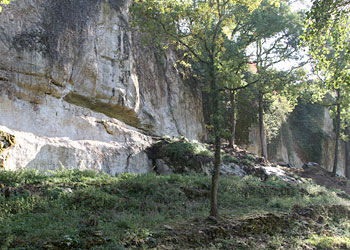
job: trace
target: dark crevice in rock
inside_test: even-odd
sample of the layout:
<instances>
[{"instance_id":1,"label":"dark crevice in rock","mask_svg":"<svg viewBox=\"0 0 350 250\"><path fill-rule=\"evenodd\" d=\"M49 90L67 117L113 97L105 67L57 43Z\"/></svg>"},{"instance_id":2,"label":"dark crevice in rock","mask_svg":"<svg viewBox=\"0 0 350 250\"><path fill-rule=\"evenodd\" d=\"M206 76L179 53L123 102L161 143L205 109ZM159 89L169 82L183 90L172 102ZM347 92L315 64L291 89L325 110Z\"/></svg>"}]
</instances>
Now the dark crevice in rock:
<instances>
[{"instance_id":1,"label":"dark crevice in rock","mask_svg":"<svg viewBox=\"0 0 350 250\"><path fill-rule=\"evenodd\" d=\"M133 155L132 153L129 153L127 157L126 164L125 172L128 172L129 170L130 160Z\"/></svg>"}]
</instances>

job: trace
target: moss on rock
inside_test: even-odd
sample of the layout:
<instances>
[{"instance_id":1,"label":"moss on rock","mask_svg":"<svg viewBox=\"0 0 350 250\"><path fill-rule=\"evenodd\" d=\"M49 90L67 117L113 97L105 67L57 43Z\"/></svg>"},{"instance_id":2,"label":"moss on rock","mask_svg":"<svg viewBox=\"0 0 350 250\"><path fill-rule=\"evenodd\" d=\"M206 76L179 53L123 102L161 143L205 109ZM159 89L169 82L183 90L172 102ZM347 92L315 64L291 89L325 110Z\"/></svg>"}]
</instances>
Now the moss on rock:
<instances>
[{"instance_id":1,"label":"moss on rock","mask_svg":"<svg viewBox=\"0 0 350 250\"><path fill-rule=\"evenodd\" d=\"M0 130L0 168L5 168L5 165L9 157L9 155L4 155L4 152L14 146L16 142L15 141L15 136L12 135L4 132Z\"/></svg>"},{"instance_id":2,"label":"moss on rock","mask_svg":"<svg viewBox=\"0 0 350 250\"><path fill-rule=\"evenodd\" d=\"M154 163L158 159L163 159L171 168L174 173L182 173L191 172L202 173L206 172L204 166L209 164L214 161L213 154L207 146L198 142L189 141L188 139L184 138L162 138L162 139L150 147L147 151L148 156Z\"/></svg>"},{"instance_id":3,"label":"moss on rock","mask_svg":"<svg viewBox=\"0 0 350 250\"><path fill-rule=\"evenodd\" d=\"M15 136L11 135L0 130L0 155L6 150L12 148L15 144Z\"/></svg>"}]
</instances>

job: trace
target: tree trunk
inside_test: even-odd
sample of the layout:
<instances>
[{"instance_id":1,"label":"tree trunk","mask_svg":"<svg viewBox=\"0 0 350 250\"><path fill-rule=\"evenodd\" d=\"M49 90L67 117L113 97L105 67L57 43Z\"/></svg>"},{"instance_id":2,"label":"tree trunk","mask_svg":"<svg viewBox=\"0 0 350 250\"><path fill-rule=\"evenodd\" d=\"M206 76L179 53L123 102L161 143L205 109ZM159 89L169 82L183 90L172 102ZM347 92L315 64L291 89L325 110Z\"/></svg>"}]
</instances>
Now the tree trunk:
<instances>
[{"instance_id":1,"label":"tree trunk","mask_svg":"<svg viewBox=\"0 0 350 250\"><path fill-rule=\"evenodd\" d=\"M350 179L350 140L349 142L350 128L348 124L347 125L345 129L345 134L347 137L347 141L344 142L345 146L345 173L346 178Z\"/></svg>"},{"instance_id":2,"label":"tree trunk","mask_svg":"<svg viewBox=\"0 0 350 250\"><path fill-rule=\"evenodd\" d=\"M221 157L220 153L221 147L221 139L220 132L221 126L220 121L221 123L220 110L220 92L217 87L216 82L215 71L213 67L210 72L211 80L210 84L211 88L211 96L213 116L213 121L215 141L214 170L212 177L211 189L210 204L211 205L210 216L217 218L219 217L218 202L218 186L220 169ZM214 60L212 60L212 65L214 65Z\"/></svg>"},{"instance_id":3,"label":"tree trunk","mask_svg":"<svg viewBox=\"0 0 350 250\"><path fill-rule=\"evenodd\" d=\"M235 91L234 89L231 93L230 97L231 105L231 135L229 143L229 147L232 148L233 148L235 141L235 127L236 123L235 112Z\"/></svg>"},{"instance_id":4,"label":"tree trunk","mask_svg":"<svg viewBox=\"0 0 350 250\"><path fill-rule=\"evenodd\" d=\"M267 146L265 133L264 124L263 104L263 95L262 91L259 91L259 108L258 106L259 112L259 127L261 146L261 155L266 161L268 160L267 153Z\"/></svg>"},{"instance_id":5,"label":"tree trunk","mask_svg":"<svg viewBox=\"0 0 350 250\"><path fill-rule=\"evenodd\" d=\"M333 167L332 176L335 177L337 172L339 146L340 130L340 116L341 112L340 99L340 89L338 89L336 90L337 94L337 100L336 109L336 129L335 127L336 139L334 155L334 163Z\"/></svg>"},{"instance_id":6,"label":"tree trunk","mask_svg":"<svg viewBox=\"0 0 350 250\"><path fill-rule=\"evenodd\" d=\"M218 133L215 137L215 149L214 168L214 173L212 177L211 196L211 207L210 216L213 216L217 218L219 217L218 204L218 183L220 171L220 163L221 161L220 156L221 142L219 134Z\"/></svg>"}]
</instances>

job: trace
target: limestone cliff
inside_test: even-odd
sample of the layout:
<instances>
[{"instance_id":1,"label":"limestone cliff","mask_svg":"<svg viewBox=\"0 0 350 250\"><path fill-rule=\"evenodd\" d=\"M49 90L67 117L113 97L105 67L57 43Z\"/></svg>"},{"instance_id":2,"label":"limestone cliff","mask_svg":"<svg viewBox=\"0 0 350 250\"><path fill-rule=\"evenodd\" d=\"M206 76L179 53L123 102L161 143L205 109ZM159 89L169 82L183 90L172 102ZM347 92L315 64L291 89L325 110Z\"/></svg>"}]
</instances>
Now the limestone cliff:
<instances>
[{"instance_id":1,"label":"limestone cliff","mask_svg":"<svg viewBox=\"0 0 350 250\"><path fill-rule=\"evenodd\" d=\"M296 108L289 118L288 123L283 125L279 138L275 141L276 145L271 145L271 156L273 160L288 162L295 166L300 167L304 164L310 162L315 162L330 171L332 171L334 160L335 136L333 124L333 121L328 110L320 105L300 103ZM340 141L339 148L339 155L337 173L340 175L344 175L345 163L345 145Z\"/></svg>"},{"instance_id":2,"label":"limestone cliff","mask_svg":"<svg viewBox=\"0 0 350 250\"><path fill-rule=\"evenodd\" d=\"M268 147L269 155L269 160L278 163L289 163L296 167L300 167L309 162L315 162L319 164L323 167L331 171L333 167L335 140L333 121L328 110L320 105L301 102L290 115L286 123L283 124L277 137L269 143ZM238 124L238 132L236 135L241 146L254 153L260 154L260 143L259 130L256 120L241 116L240 115ZM345 146L340 142L339 152L338 175L344 175L345 159ZM242 129L242 121L249 121L245 125L245 130Z\"/></svg>"},{"instance_id":3,"label":"limestone cliff","mask_svg":"<svg viewBox=\"0 0 350 250\"><path fill-rule=\"evenodd\" d=\"M183 81L174 67L175 57L171 51L163 55L143 45L137 32L129 31L129 0L20 0L6 6L0 16L0 131L16 137L15 146L6 150L7 157L5 167L9 169L28 167L43 169L54 169L60 166L101 169L112 174L123 172L147 172L152 166L143 150L152 142L148 135L181 135L197 140L204 136L201 93Z\"/></svg>"}]
</instances>

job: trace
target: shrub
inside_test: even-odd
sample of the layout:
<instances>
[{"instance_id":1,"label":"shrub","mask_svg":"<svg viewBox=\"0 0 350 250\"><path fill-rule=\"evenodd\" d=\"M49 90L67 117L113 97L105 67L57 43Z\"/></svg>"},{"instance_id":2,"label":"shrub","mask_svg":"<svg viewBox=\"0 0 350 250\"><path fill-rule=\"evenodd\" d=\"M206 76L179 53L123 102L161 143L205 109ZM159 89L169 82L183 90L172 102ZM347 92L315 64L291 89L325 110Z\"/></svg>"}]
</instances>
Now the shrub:
<instances>
[{"instance_id":1,"label":"shrub","mask_svg":"<svg viewBox=\"0 0 350 250\"><path fill-rule=\"evenodd\" d=\"M162 152L161 153L163 156L168 157L173 161L179 162L186 161L189 157L198 156L202 156L210 158L214 157L213 156L213 152L210 151L205 144L202 144L198 142L194 141L190 141L185 138L181 138L177 139L173 139L159 142L160 146L158 146Z\"/></svg>"},{"instance_id":2,"label":"shrub","mask_svg":"<svg viewBox=\"0 0 350 250\"><path fill-rule=\"evenodd\" d=\"M230 155L226 154L222 156L222 162L226 164L231 163L233 163L238 164L239 162L237 159Z\"/></svg>"}]
</instances>

